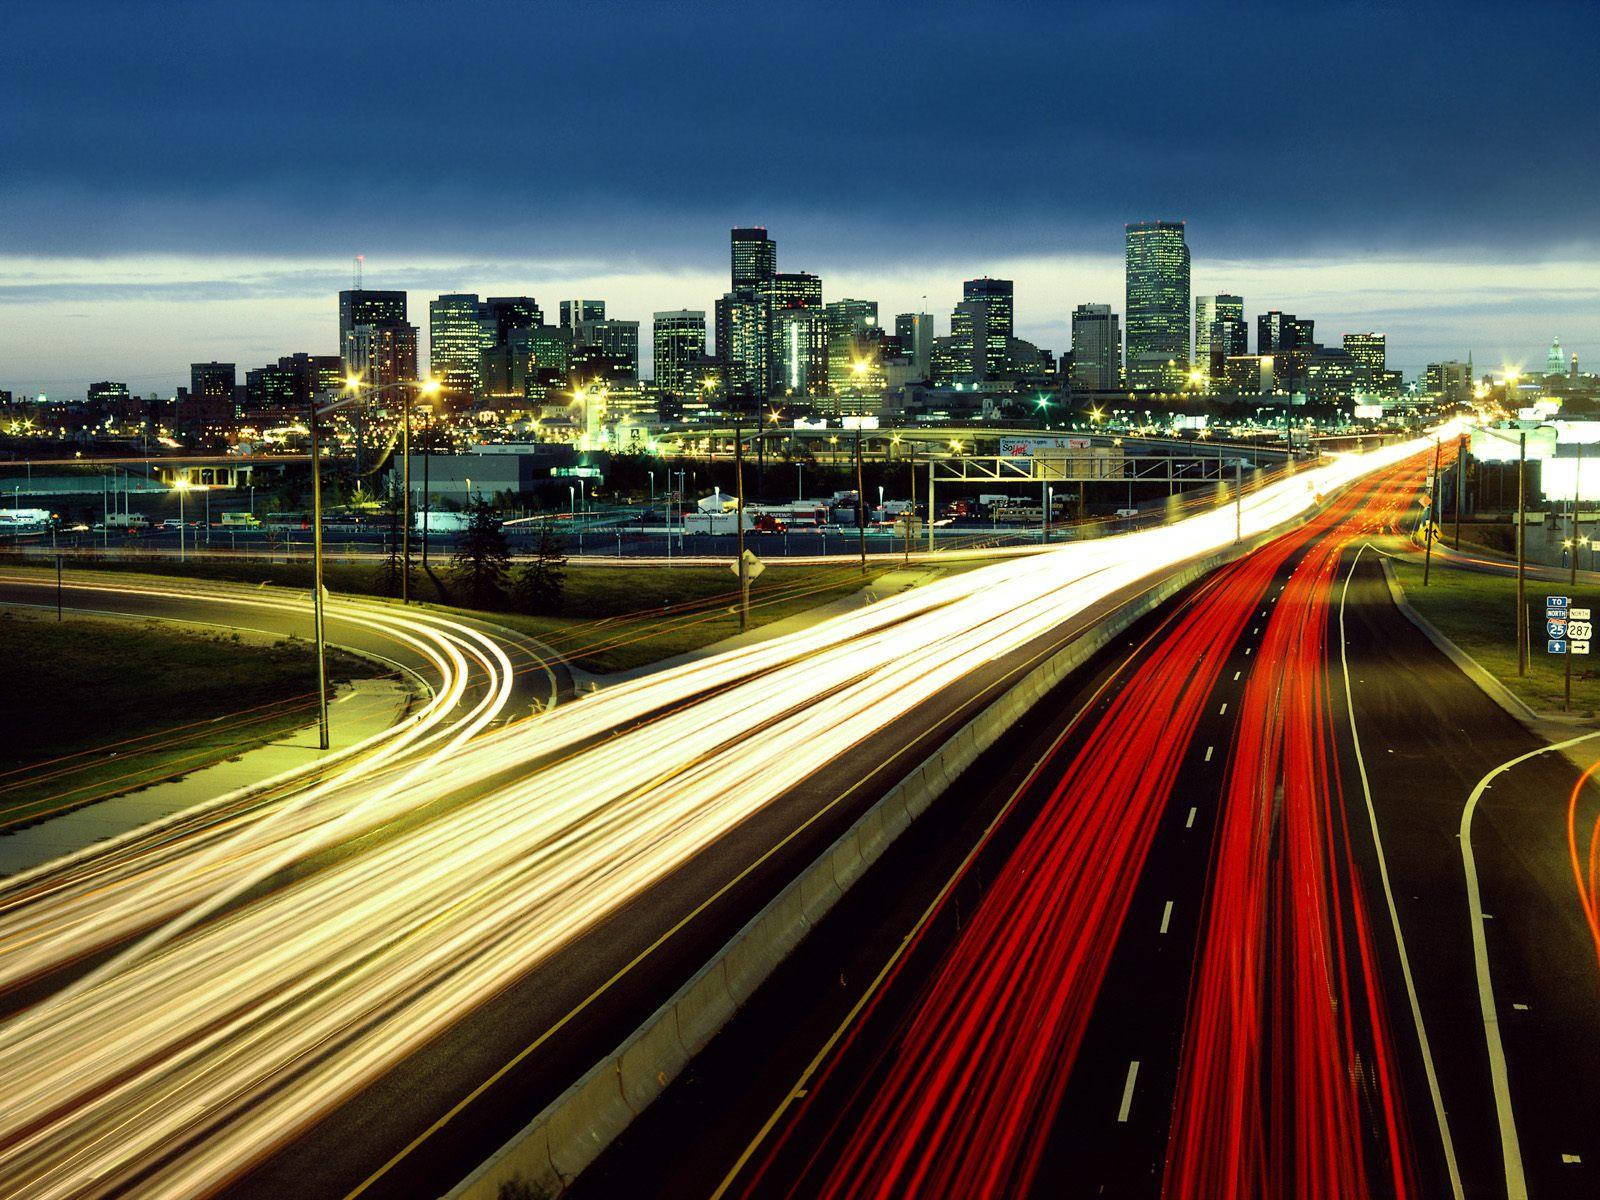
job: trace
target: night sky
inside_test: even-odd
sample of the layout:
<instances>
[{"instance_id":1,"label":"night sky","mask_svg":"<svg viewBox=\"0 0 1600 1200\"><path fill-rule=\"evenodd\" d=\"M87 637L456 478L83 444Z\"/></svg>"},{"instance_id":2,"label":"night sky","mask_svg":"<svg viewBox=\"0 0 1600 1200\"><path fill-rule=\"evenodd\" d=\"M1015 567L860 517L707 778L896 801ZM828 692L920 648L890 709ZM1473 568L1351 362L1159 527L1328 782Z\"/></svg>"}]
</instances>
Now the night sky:
<instances>
[{"instance_id":1,"label":"night sky","mask_svg":"<svg viewBox=\"0 0 1600 1200\"><path fill-rule=\"evenodd\" d=\"M185 379L189 360L217 357L252 366L293 350L334 351L335 292L364 252L369 286L412 289L412 319L426 328L426 299L440 290L533 293L552 312L562 296L597 296L647 329L652 309L707 308L727 285L727 227L765 223L779 243L779 269L820 272L826 296L878 298L886 316L927 303L943 325L964 277L986 273L1016 277L1018 334L1065 350L1067 313L1079 301L1121 302L1121 225L1130 219L1186 219L1197 292L1240 291L1249 314L1273 306L1315 317L1325 341L1356 327L1389 331L1392 364L1408 369L1445 355L1540 363L1552 335L1600 368L1600 5L1260 5L527 3L115 4L6 3L0 23L0 388L73 390L105 376L160 391Z\"/></svg>"}]
</instances>

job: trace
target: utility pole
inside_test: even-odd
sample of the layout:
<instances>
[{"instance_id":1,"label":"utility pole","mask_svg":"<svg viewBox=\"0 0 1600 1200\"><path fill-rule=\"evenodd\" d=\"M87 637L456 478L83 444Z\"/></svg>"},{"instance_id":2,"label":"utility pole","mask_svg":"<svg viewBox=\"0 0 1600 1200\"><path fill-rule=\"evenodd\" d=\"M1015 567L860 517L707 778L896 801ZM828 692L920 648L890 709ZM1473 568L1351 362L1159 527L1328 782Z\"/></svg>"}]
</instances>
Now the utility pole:
<instances>
[{"instance_id":1,"label":"utility pole","mask_svg":"<svg viewBox=\"0 0 1600 1200\"><path fill-rule=\"evenodd\" d=\"M1577 580L1577 563L1579 528L1579 511L1581 494L1582 443L1578 442L1576 448L1574 495L1571 524L1571 563L1572 571L1571 582L1575 587Z\"/></svg>"},{"instance_id":2,"label":"utility pole","mask_svg":"<svg viewBox=\"0 0 1600 1200\"><path fill-rule=\"evenodd\" d=\"M740 631L744 633L748 629L749 587L748 565L745 558L744 529L744 494L742 440L741 426L736 420L734 428L735 442L734 448L736 479L737 572L740 590Z\"/></svg>"},{"instance_id":3,"label":"utility pole","mask_svg":"<svg viewBox=\"0 0 1600 1200\"><path fill-rule=\"evenodd\" d=\"M1436 437L1434 466L1430 482L1428 507L1424 514L1425 554L1424 587L1429 585L1431 569L1431 548L1437 523L1438 509L1438 498L1441 491L1439 484L1440 439Z\"/></svg>"},{"instance_id":4,"label":"utility pole","mask_svg":"<svg viewBox=\"0 0 1600 1200\"><path fill-rule=\"evenodd\" d=\"M1242 541L1242 458L1236 458L1236 475L1235 498L1236 520L1236 544Z\"/></svg>"},{"instance_id":5,"label":"utility pole","mask_svg":"<svg viewBox=\"0 0 1600 1200\"><path fill-rule=\"evenodd\" d=\"M858 500L857 509L861 572L864 576L867 572L866 547L866 529L865 510L866 500L863 481L863 459L861 426L857 417L858 423L856 428L855 447L855 458Z\"/></svg>"},{"instance_id":6,"label":"utility pole","mask_svg":"<svg viewBox=\"0 0 1600 1200\"><path fill-rule=\"evenodd\" d=\"M324 611L322 577L323 550L322 509L320 474L320 456L316 400L312 401L310 417L310 446L313 480L313 604L315 649L318 683L319 748L326 751L329 747L329 730L326 673Z\"/></svg>"},{"instance_id":7,"label":"utility pole","mask_svg":"<svg viewBox=\"0 0 1600 1200\"><path fill-rule=\"evenodd\" d=\"M428 567L430 501L429 497L430 481L430 465L434 434L434 425L431 408L428 410L427 427L427 434L424 446L421 540L422 568L426 574Z\"/></svg>"},{"instance_id":8,"label":"utility pole","mask_svg":"<svg viewBox=\"0 0 1600 1200\"><path fill-rule=\"evenodd\" d=\"M909 568L909 557L914 530L916 487L915 446L913 442L910 452L908 478L908 507L905 514L906 521L904 565Z\"/></svg>"},{"instance_id":9,"label":"utility pole","mask_svg":"<svg viewBox=\"0 0 1600 1200\"><path fill-rule=\"evenodd\" d=\"M1517 620L1518 674L1523 677L1527 673L1529 653L1528 636L1529 632L1526 619L1525 580L1526 507L1525 498L1526 430L1519 433L1518 488L1517 559Z\"/></svg>"},{"instance_id":10,"label":"utility pole","mask_svg":"<svg viewBox=\"0 0 1600 1200\"><path fill-rule=\"evenodd\" d=\"M1578 514L1581 490L1582 442L1578 442L1575 475L1570 556L1570 592L1575 596L1578 570ZM1570 710L1573 643L1569 635L1564 667L1564 696L1563 711Z\"/></svg>"},{"instance_id":11,"label":"utility pole","mask_svg":"<svg viewBox=\"0 0 1600 1200\"><path fill-rule=\"evenodd\" d=\"M1456 465L1456 489L1454 520L1454 550L1460 552L1461 520L1465 494L1465 480L1464 476L1467 454L1467 438L1463 434L1458 441Z\"/></svg>"},{"instance_id":12,"label":"utility pole","mask_svg":"<svg viewBox=\"0 0 1600 1200\"><path fill-rule=\"evenodd\" d=\"M928 467L928 507L927 530L927 550L931 555L934 550L935 485L936 460L930 455L930 459Z\"/></svg>"},{"instance_id":13,"label":"utility pole","mask_svg":"<svg viewBox=\"0 0 1600 1200\"><path fill-rule=\"evenodd\" d=\"M403 604L409 604L410 562L410 510L411 494L410 465L411 461L410 448L411 414L412 397L409 389L402 389L403 394L402 451L402 528L401 533L402 551L401 596Z\"/></svg>"}]
</instances>

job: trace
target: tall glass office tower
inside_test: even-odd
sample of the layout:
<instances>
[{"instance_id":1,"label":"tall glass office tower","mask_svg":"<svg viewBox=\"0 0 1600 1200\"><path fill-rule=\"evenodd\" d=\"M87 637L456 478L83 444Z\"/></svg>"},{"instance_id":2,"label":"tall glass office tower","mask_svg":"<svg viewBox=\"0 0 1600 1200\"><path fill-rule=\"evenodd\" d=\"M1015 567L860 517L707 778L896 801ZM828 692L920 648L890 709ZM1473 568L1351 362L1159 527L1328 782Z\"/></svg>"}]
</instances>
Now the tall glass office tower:
<instances>
[{"instance_id":1,"label":"tall glass office tower","mask_svg":"<svg viewBox=\"0 0 1600 1200\"><path fill-rule=\"evenodd\" d=\"M1130 387L1159 389L1180 387L1190 362L1190 255L1183 222L1143 222L1126 225L1125 367Z\"/></svg>"}]
</instances>

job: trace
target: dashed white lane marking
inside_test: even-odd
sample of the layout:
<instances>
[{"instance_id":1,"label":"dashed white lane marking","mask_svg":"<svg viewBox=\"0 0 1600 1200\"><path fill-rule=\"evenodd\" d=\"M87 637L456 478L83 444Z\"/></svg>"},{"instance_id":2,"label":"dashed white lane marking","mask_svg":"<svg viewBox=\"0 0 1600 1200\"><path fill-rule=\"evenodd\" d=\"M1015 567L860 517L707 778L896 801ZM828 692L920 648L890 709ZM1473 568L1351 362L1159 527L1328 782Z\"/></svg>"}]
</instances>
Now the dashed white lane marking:
<instances>
[{"instance_id":1,"label":"dashed white lane marking","mask_svg":"<svg viewBox=\"0 0 1600 1200\"><path fill-rule=\"evenodd\" d=\"M1578 1154L1562 1153L1561 1160L1564 1165L1577 1165L1581 1163L1581 1158Z\"/></svg>"},{"instance_id":2,"label":"dashed white lane marking","mask_svg":"<svg viewBox=\"0 0 1600 1200\"><path fill-rule=\"evenodd\" d=\"M1244 652L1247 657L1251 652L1251 648L1247 647Z\"/></svg>"},{"instance_id":3,"label":"dashed white lane marking","mask_svg":"<svg viewBox=\"0 0 1600 1200\"><path fill-rule=\"evenodd\" d=\"M1131 1060L1126 1077L1124 1090L1117 1118L1118 1123L1126 1123L1129 1116L1138 1070L1140 1065L1139 1060Z\"/></svg>"},{"instance_id":4,"label":"dashed white lane marking","mask_svg":"<svg viewBox=\"0 0 1600 1200\"><path fill-rule=\"evenodd\" d=\"M1204 762L1210 762L1213 756L1214 746L1208 745L1204 758Z\"/></svg>"},{"instance_id":5,"label":"dashed white lane marking","mask_svg":"<svg viewBox=\"0 0 1600 1200\"><path fill-rule=\"evenodd\" d=\"M1225 715L1228 707L1227 702L1223 702L1219 710L1218 716Z\"/></svg>"},{"instance_id":6,"label":"dashed white lane marking","mask_svg":"<svg viewBox=\"0 0 1600 1200\"><path fill-rule=\"evenodd\" d=\"M1238 681L1243 671L1236 671L1233 680Z\"/></svg>"},{"instance_id":7,"label":"dashed white lane marking","mask_svg":"<svg viewBox=\"0 0 1600 1200\"><path fill-rule=\"evenodd\" d=\"M1191 828L1194 824L1197 814L1197 808L1191 806L1186 822L1186 828Z\"/></svg>"},{"instance_id":8,"label":"dashed white lane marking","mask_svg":"<svg viewBox=\"0 0 1600 1200\"><path fill-rule=\"evenodd\" d=\"M1168 900L1165 905L1159 931L1161 935L1165 935L1168 931L1171 916L1173 908L1173 901Z\"/></svg>"},{"instance_id":9,"label":"dashed white lane marking","mask_svg":"<svg viewBox=\"0 0 1600 1200\"><path fill-rule=\"evenodd\" d=\"M1529 1006L1524 1003L1513 1003L1512 1007L1516 1011L1529 1011Z\"/></svg>"}]
</instances>

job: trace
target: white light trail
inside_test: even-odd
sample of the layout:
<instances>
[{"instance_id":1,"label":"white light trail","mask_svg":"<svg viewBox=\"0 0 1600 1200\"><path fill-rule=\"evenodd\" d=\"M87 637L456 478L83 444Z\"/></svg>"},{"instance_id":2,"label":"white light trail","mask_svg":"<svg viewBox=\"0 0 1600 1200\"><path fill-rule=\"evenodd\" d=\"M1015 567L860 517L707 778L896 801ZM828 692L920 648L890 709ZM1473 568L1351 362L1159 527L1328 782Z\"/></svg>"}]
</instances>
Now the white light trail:
<instances>
[{"instance_id":1,"label":"white light trail","mask_svg":"<svg viewBox=\"0 0 1600 1200\"><path fill-rule=\"evenodd\" d=\"M108 1195L136 1184L141 1197L194 1196L220 1190L246 1165L279 1148L485 999L586 933L802 781L986 663L1030 644L1087 608L1158 570L1233 543L1235 515L1231 504L1176 524L1057 548L953 576L789 635L620 685L531 721L484 733L484 714L414 741L402 762L322 784L265 815L172 844L134 837L0 889L0 985L20 981L148 932L81 981L0 1023L0 1077L7 1085L0 1125L0 1191L42 1197ZM1263 488L1242 504L1246 537L1278 527L1358 477L1432 445L1421 441L1337 460ZM257 883L375 829L381 833L243 903ZM456 627L456 651L465 656L471 630Z\"/></svg>"}]
</instances>

